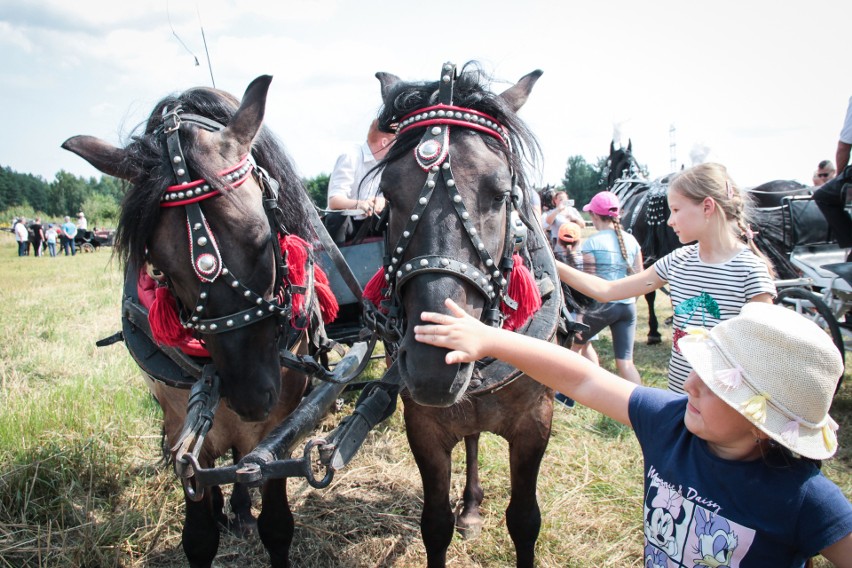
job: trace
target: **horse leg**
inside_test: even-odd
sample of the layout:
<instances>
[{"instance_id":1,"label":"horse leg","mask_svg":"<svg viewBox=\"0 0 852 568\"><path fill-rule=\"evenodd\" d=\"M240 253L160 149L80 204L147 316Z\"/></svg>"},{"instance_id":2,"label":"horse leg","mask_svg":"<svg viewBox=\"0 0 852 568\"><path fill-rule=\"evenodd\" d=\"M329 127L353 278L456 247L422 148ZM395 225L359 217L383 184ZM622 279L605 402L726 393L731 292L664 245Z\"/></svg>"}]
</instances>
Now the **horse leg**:
<instances>
[{"instance_id":1,"label":"horse leg","mask_svg":"<svg viewBox=\"0 0 852 568\"><path fill-rule=\"evenodd\" d=\"M227 520L226 524L230 532L243 538L247 537L256 532L257 523L251 511L252 502L248 486L238 482L233 483L231 496L229 500L233 517ZM242 456L236 448L232 448L233 463L237 465L242 458Z\"/></svg>"},{"instance_id":2,"label":"horse leg","mask_svg":"<svg viewBox=\"0 0 852 568\"><path fill-rule=\"evenodd\" d=\"M233 517L227 521L228 528L232 533L243 537L247 537L255 532L257 527L257 523L251 511L252 502L248 486L241 483L235 482L233 485L232 493L229 500Z\"/></svg>"},{"instance_id":3,"label":"horse leg","mask_svg":"<svg viewBox=\"0 0 852 568\"><path fill-rule=\"evenodd\" d=\"M649 330L647 338L647 345L654 345L659 344L663 341L661 335L659 332L659 326L655 311L655 305L656 291L652 291L644 295L648 306L649 320Z\"/></svg>"},{"instance_id":4,"label":"horse leg","mask_svg":"<svg viewBox=\"0 0 852 568\"><path fill-rule=\"evenodd\" d=\"M199 501L195 501L185 498L185 519L182 534L182 546L191 568L209 568L212 564L218 549L219 541L219 523L217 517L217 509L220 515L223 502L221 491L218 486L205 491L204 497Z\"/></svg>"},{"instance_id":5,"label":"horse leg","mask_svg":"<svg viewBox=\"0 0 852 568\"><path fill-rule=\"evenodd\" d=\"M449 497L451 474L451 458L452 444L444 444L436 434L434 425L415 424L414 413L409 410L414 404L410 403L406 405L405 419L408 441L419 470L423 487L423 507L421 515L421 534L427 554L427 568L443 568L446 564L446 553L453 537L454 517L450 504Z\"/></svg>"},{"instance_id":6,"label":"horse leg","mask_svg":"<svg viewBox=\"0 0 852 568\"><path fill-rule=\"evenodd\" d=\"M293 539L295 523L287 498L286 489L286 479L274 479L264 483L262 491L262 507L257 522L258 533L270 557L270 564L272 568L286 568L290 566L289 557L289 549Z\"/></svg>"},{"instance_id":7,"label":"horse leg","mask_svg":"<svg viewBox=\"0 0 852 568\"><path fill-rule=\"evenodd\" d=\"M534 567L535 547L541 524L541 517L536 495L536 490L540 464L547 446L550 428L548 423L544 436L530 436L531 432L541 431L543 424L530 424L528 428L518 428L516 439L509 439L510 451L511 497L506 512L507 527L516 549L516 563L518 567L530 568Z\"/></svg>"},{"instance_id":8,"label":"horse leg","mask_svg":"<svg viewBox=\"0 0 852 568\"><path fill-rule=\"evenodd\" d=\"M477 538L481 534L482 522L480 514L480 506L484 498L484 492L480 484L478 464L478 444L480 435L478 433L464 438L466 455L466 482L463 494L462 509L456 520L456 528L465 539Z\"/></svg>"}]
</instances>

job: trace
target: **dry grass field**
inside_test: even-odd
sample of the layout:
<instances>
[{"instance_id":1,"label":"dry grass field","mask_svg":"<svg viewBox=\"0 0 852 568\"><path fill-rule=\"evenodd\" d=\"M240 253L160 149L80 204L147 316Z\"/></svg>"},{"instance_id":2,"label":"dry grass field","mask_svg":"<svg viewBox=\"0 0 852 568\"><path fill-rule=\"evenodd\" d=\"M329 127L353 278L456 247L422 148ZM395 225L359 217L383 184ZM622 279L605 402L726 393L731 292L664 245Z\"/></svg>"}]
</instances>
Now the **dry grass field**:
<instances>
[{"instance_id":1,"label":"dry grass field","mask_svg":"<svg viewBox=\"0 0 852 568\"><path fill-rule=\"evenodd\" d=\"M0 567L186 567L180 544L183 502L181 488L172 471L159 462L159 413L122 344L97 349L93 342L118 330L121 277L108 249L72 258L16 258L15 242L7 233L0 234L0 464ZM638 446L629 430L583 407L557 408L551 441L542 466L538 492L544 522L536 549L539 567L642 566L641 525L642 464ZM338 473L330 487L317 491L299 479L289 482L289 494L298 525L291 556L295 567L423 567L426 555L419 536L420 480L406 442L400 410L376 428L350 466ZM508 501L507 443L493 435L482 436L481 464L485 496L482 537L467 542L456 535L449 552L450 567L501 567L514 565L514 553L502 516ZM824 464L824 472L852 498L852 381L847 373L845 385L836 399L833 414L841 426L839 457ZM216 567L264 567L266 557L258 539L223 536ZM637 344L636 364L647 383L663 387L671 332L664 329L665 344L653 347ZM464 456L460 446L454 456L454 500L462 494ZM318 429L329 430L353 407L350 398L342 413L327 416ZM611 369L609 340L604 336L597 347L603 361ZM665 315L667 298L661 295L657 306Z\"/></svg>"}]
</instances>

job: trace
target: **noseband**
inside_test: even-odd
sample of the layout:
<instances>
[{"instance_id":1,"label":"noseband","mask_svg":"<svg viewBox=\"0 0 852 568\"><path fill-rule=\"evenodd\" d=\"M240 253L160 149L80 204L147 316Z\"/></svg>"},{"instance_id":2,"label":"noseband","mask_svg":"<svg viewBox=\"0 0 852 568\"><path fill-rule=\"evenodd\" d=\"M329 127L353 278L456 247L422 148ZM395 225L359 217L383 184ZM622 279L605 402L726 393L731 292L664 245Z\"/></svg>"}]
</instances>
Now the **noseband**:
<instances>
[{"instance_id":1,"label":"noseband","mask_svg":"<svg viewBox=\"0 0 852 568\"><path fill-rule=\"evenodd\" d=\"M267 300L241 282L225 265L216 239L202 211L201 202L220 195L219 191L206 180L191 180L186 160L181 147L179 131L182 123L192 124L211 132L223 130L224 126L203 116L186 113L178 106L171 110L165 109L160 129L165 139L170 163L177 183L167 188L160 200L161 208L184 206L192 267L201 284L200 291L193 310L188 314L181 310L180 319L184 328L208 334L215 334L239 329L273 316L289 319L292 309L292 296L289 283L285 291L282 277L289 273L277 238L279 223L275 217L281 214L278 203L278 182L269 176L267 172L256 164L249 153L237 164L219 174L219 181L233 189L238 188L253 174L263 193L264 208L272 232L275 261L274 293L271 300ZM250 307L226 316L211 318L205 317L210 288L220 277L223 282L250 303Z\"/></svg>"},{"instance_id":2,"label":"noseband","mask_svg":"<svg viewBox=\"0 0 852 568\"><path fill-rule=\"evenodd\" d=\"M520 196L513 171L511 199L506 200L506 228L502 257L496 262L487 250L457 189L449 153L450 127L458 127L480 131L495 137L508 148L510 144L506 129L495 119L481 112L453 105L453 90L456 77L456 65L447 62L442 66L439 90L440 104L415 111L399 120L397 135L418 127L427 127L414 151L416 162L428 175L400 238L392 247L386 245L387 254L384 260L385 280L389 289L388 320L397 320L402 317L400 292L403 285L416 276L426 273L446 273L466 281L482 294L487 302L481 319L488 325L499 326L503 318L500 308L501 301L514 309L518 306L506 293L513 264L517 224L512 222L512 213ZM479 266L459 261L447 255L424 255L402 260L436 188L444 188L465 231L479 257Z\"/></svg>"}]
</instances>

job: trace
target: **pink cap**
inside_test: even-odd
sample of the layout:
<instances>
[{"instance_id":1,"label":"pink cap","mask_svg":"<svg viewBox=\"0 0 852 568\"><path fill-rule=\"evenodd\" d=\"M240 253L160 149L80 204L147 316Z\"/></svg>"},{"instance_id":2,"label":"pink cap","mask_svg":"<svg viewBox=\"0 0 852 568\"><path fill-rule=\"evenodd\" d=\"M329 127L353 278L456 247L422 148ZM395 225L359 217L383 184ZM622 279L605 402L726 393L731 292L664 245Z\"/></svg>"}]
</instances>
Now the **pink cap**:
<instances>
[{"instance_id":1,"label":"pink cap","mask_svg":"<svg viewBox=\"0 0 852 568\"><path fill-rule=\"evenodd\" d=\"M604 191L596 194L587 205L583 207L583 211L590 211L600 216L617 217L620 212L620 204L618 198L614 193L608 191Z\"/></svg>"}]
</instances>

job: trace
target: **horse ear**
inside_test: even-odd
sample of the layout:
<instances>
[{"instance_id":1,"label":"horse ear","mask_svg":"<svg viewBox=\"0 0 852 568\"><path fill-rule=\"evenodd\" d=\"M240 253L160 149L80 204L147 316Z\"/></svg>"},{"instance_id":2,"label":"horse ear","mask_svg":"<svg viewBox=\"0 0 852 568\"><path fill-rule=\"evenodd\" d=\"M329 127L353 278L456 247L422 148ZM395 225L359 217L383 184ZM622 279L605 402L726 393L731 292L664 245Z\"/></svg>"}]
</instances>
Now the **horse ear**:
<instances>
[{"instance_id":1,"label":"horse ear","mask_svg":"<svg viewBox=\"0 0 852 568\"><path fill-rule=\"evenodd\" d=\"M249 148L260 129L263 121L268 90L273 76L267 75L262 75L253 80L246 89L241 104L229 124L222 133L224 138L233 138L237 144L247 149Z\"/></svg>"},{"instance_id":2,"label":"horse ear","mask_svg":"<svg viewBox=\"0 0 852 568\"><path fill-rule=\"evenodd\" d=\"M375 75L381 84L381 96L383 101L385 100L389 92L393 86L397 83L401 81L401 79L395 75L389 73L383 72L377 72Z\"/></svg>"},{"instance_id":3,"label":"horse ear","mask_svg":"<svg viewBox=\"0 0 852 568\"><path fill-rule=\"evenodd\" d=\"M632 153L632 139L629 138L628 141L628 145L627 149L628 153Z\"/></svg>"},{"instance_id":4,"label":"horse ear","mask_svg":"<svg viewBox=\"0 0 852 568\"><path fill-rule=\"evenodd\" d=\"M119 178L132 181L137 172L129 168L126 163L127 153L126 149L116 147L102 140L92 136L84 136L80 135L67 139L60 147L76 154L84 159L101 172Z\"/></svg>"},{"instance_id":5,"label":"horse ear","mask_svg":"<svg viewBox=\"0 0 852 568\"><path fill-rule=\"evenodd\" d=\"M614 141L611 140L610 149L610 155L613 155L615 152Z\"/></svg>"},{"instance_id":6,"label":"horse ear","mask_svg":"<svg viewBox=\"0 0 852 568\"><path fill-rule=\"evenodd\" d=\"M541 70L536 70L524 76L514 85L499 95L502 98L507 102L512 109L516 112L525 104L529 94L536 82L543 73Z\"/></svg>"}]
</instances>

